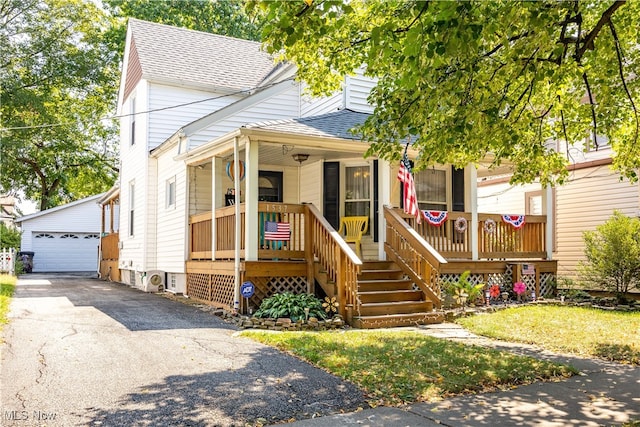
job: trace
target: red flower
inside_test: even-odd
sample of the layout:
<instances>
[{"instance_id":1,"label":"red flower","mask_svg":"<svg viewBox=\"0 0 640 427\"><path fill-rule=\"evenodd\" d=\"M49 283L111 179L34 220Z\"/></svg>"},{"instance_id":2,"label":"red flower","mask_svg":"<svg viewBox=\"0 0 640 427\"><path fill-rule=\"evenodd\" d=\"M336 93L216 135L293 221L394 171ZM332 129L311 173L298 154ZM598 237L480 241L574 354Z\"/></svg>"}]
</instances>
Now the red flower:
<instances>
[{"instance_id":1,"label":"red flower","mask_svg":"<svg viewBox=\"0 0 640 427\"><path fill-rule=\"evenodd\" d=\"M501 290L500 292L500 287L497 285L492 285L490 288L490 295L492 298L496 298L500 296Z\"/></svg>"}]
</instances>

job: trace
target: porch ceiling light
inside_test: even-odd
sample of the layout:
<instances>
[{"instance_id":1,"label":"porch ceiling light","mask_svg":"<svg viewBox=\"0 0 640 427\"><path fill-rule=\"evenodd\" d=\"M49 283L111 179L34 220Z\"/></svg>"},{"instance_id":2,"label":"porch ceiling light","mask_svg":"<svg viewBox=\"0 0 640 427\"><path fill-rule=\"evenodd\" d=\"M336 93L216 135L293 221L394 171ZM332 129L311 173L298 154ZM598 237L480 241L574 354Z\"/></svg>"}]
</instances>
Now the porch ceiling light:
<instances>
[{"instance_id":1,"label":"porch ceiling light","mask_svg":"<svg viewBox=\"0 0 640 427\"><path fill-rule=\"evenodd\" d=\"M293 160L298 162L301 164L309 158L309 154L308 154L297 153L292 155Z\"/></svg>"}]
</instances>

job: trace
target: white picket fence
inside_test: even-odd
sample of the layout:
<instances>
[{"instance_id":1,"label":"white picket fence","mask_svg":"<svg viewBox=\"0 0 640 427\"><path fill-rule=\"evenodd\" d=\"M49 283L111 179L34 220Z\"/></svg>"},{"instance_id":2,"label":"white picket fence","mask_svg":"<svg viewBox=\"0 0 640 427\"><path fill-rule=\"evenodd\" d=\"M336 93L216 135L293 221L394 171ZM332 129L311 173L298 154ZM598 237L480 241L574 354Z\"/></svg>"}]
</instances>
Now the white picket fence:
<instances>
[{"instance_id":1,"label":"white picket fence","mask_svg":"<svg viewBox=\"0 0 640 427\"><path fill-rule=\"evenodd\" d=\"M7 273L13 275L14 271L16 256L16 252L14 248L4 249L4 248L0 250L0 273Z\"/></svg>"}]
</instances>

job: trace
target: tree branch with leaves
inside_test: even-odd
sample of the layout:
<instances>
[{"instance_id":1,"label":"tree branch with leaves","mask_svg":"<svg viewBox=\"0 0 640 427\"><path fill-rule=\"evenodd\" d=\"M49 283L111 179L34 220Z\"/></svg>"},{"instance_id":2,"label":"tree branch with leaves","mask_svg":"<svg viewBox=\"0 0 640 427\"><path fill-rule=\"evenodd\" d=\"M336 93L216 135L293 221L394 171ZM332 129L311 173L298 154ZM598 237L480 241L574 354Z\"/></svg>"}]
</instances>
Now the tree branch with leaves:
<instances>
[{"instance_id":1,"label":"tree branch with leaves","mask_svg":"<svg viewBox=\"0 0 640 427\"><path fill-rule=\"evenodd\" d=\"M440 163L462 167L491 159L491 167L508 162L513 166L513 182L561 183L567 176L567 154L545 149L545 142L553 140L564 141L567 146L581 144L591 134L608 139L614 151L614 166L622 176L635 180L640 167L639 128L636 106L640 88L636 73L640 66L640 38L636 23L640 21L640 2L608 1L537 1L352 1L324 0L307 3L300 1L273 1L251 2L248 7L251 11L261 13L266 22L262 35L267 49L298 65L298 77L306 82L314 95L328 94L340 87L344 76L364 66L366 75L379 79L369 99L376 110L359 131L372 143L369 153L395 162L400 158L403 141L411 136L419 153L417 169Z\"/></svg>"}]
</instances>

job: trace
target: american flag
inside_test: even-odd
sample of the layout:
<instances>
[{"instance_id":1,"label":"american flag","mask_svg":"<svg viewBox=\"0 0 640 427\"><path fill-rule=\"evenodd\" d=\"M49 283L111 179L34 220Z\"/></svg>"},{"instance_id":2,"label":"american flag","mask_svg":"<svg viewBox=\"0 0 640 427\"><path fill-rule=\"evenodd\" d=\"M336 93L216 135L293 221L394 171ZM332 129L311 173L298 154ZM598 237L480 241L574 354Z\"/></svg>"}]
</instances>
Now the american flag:
<instances>
[{"instance_id":1,"label":"american flag","mask_svg":"<svg viewBox=\"0 0 640 427\"><path fill-rule=\"evenodd\" d=\"M282 222L266 221L264 231L264 239L267 240L277 240L277 241L290 239L290 224L287 222Z\"/></svg>"},{"instance_id":2,"label":"american flag","mask_svg":"<svg viewBox=\"0 0 640 427\"><path fill-rule=\"evenodd\" d=\"M410 163L405 151L401 160L398 174L398 178L403 184L403 191L404 201L403 206L405 213L414 216L419 224L421 221L421 212L418 205L417 196Z\"/></svg>"}]
</instances>

